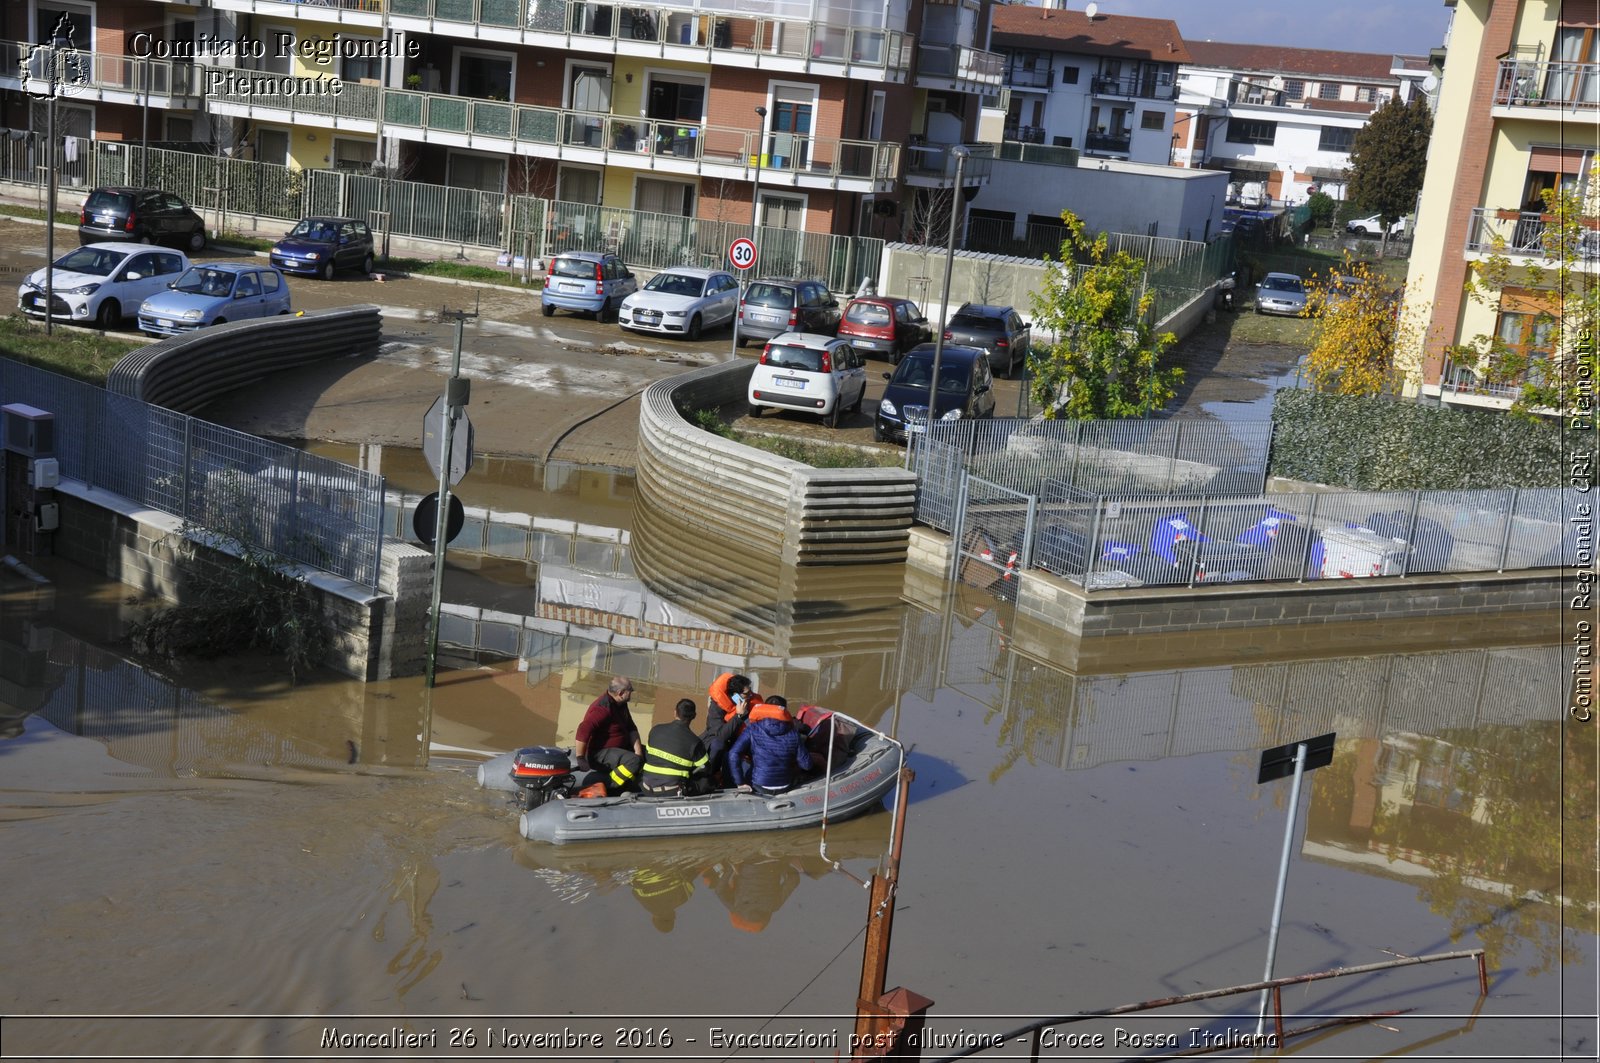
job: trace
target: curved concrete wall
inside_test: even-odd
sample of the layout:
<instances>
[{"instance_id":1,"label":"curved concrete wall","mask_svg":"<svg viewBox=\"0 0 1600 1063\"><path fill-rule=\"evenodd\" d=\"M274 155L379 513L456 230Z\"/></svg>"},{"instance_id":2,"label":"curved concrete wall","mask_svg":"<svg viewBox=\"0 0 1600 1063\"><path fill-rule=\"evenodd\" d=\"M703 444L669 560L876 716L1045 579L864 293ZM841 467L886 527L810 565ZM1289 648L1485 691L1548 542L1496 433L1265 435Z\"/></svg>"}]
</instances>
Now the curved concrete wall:
<instances>
[{"instance_id":1,"label":"curved concrete wall","mask_svg":"<svg viewBox=\"0 0 1600 1063\"><path fill-rule=\"evenodd\" d=\"M277 371L319 361L356 354L375 355L381 338L381 315L377 306L361 305L338 309L308 312L301 316L285 316L226 323L153 343L118 360L107 376L106 390L184 413L191 413L215 397L256 382Z\"/></svg>"},{"instance_id":2,"label":"curved concrete wall","mask_svg":"<svg viewBox=\"0 0 1600 1063\"><path fill-rule=\"evenodd\" d=\"M904 561L915 506L915 477L903 469L819 469L708 433L690 424L681 413L744 400L754 363L741 359L653 383L642 396L636 476L640 500L671 514L676 520L770 554L787 564L832 565Z\"/></svg>"}]
</instances>

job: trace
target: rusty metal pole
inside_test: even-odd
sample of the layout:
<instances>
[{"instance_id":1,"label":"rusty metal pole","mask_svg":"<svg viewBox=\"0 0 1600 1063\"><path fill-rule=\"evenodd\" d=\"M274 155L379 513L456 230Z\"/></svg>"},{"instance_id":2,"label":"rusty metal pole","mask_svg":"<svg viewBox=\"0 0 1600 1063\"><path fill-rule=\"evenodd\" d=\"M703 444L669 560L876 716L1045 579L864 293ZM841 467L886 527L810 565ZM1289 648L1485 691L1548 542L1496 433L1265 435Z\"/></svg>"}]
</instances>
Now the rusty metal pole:
<instances>
[{"instance_id":1,"label":"rusty metal pole","mask_svg":"<svg viewBox=\"0 0 1600 1063\"><path fill-rule=\"evenodd\" d=\"M902 766L897 790L895 815L890 852L884 874L874 872L869 885L869 911L855 1026L856 1046L875 1046L874 1037L882 1028L879 1000L884 994L892 928L895 890L902 850L908 790L915 773Z\"/></svg>"}]
</instances>

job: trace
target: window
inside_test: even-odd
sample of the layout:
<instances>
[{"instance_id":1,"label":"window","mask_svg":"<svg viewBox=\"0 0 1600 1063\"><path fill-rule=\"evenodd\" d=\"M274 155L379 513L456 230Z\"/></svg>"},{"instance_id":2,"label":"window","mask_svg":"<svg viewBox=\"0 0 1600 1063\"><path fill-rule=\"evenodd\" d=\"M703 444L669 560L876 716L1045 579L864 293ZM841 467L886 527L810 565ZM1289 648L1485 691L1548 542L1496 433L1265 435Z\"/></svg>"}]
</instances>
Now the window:
<instances>
[{"instance_id":1,"label":"window","mask_svg":"<svg viewBox=\"0 0 1600 1063\"><path fill-rule=\"evenodd\" d=\"M235 298L254 296L261 294L260 284L255 273L240 274L235 287Z\"/></svg>"},{"instance_id":2,"label":"window","mask_svg":"<svg viewBox=\"0 0 1600 1063\"><path fill-rule=\"evenodd\" d=\"M1338 100L1340 97L1341 87L1338 83L1330 82L1324 82L1320 84L1318 92L1318 98L1326 100Z\"/></svg>"},{"instance_id":3,"label":"window","mask_svg":"<svg viewBox=\"0 0 1600 1063\"><path fill-rule=\"evenodd\" d=\"M275 293L280 289L280 279L278 274L270 272L263 272L258 275L262 283L263 291L268 294Z\"/></svg>"},{"instance_id":4,"label":"window","mask_svg":"<svg viewBox=\"0 0 1600 1063\"><path fill-rule=\"evenodd\" d=\"M1061 84L1077 84L1079 80L1079 68L1072 66L1063 66L1061 73Z\"/></svg>"},{"instance_id":5,"label":"window","mask_svg":"<svg viewBox=\"0 0 1600 1063\"><path fill-rule=\"evenodd\" d=\"M289 134L287 130L273 129L260 129L257 133L257 160L278 165L286 165L288 161L289 143Z\"/></svg>"},{"instance_id":6,"label":"window","mask_svg":"<svg viewBox=\"0 0 1600 1063\"><path fill-rule=\"evenodd\" d=\"M1141 128L1147 130L1165 130L1165 113L1157 110L1146 110L1141 113Z\"/></svg>"},{"instance_id":7,"label":"window","mask_svg":"<svg viewBox=\"0 0 1600 1063\"><path fill-rule=\"evenodd\" d=\"M1226 140L1231 143L1265 145L1271 145L1275 142L1276 132L1276 122L1251 119L1229 118L1227 125Z\"/></svg>"},{"instance_id":8,"label":"window","mask_svg":"<svg viewBox=\"0 0 1600 1063\"><path fill-rule=\"evenodd\" d=\"M806 199L801 197L773 194L763 190L761 194L761 226L794 230L803 230L803 221L806 204Z\"/></svg>"},{"instance_id":9,"label":"window","mask_svg":"<svg viewBox=\"0 0 1600 1063\"><path fill-rule=\"evenodd\" d=\"M1356 95L1357 102L1370 103L1374 101L1374 91L1372 87L1368 86L1362 86L1357 88Z\"/></svg>"},{"instance_id":10,"label":"window","mask_svg":"<svg viewBox=\"0 0 1600 1063\"><path fill-rule=\"evenodd\" d=\"M1355 130L1347 127L1329 127L1321 128L1319 140L1319 151L1342 153L1348 154L1353 150Z\"/></svg>"},{"instance_id":11,"label":"window","mask_svg":"<svg viewBox=\"0 0 1600 1063\"><path fill-rule=\"evenodd\" d=\"M647 100L647 118L666 121L698 123L704 119L706 103L706 81L700 78L655 74L651 74Z\"/></svg>"},{"instance_id":12,"label":"window","mask_svg":"<svg viewBox=\"0 0 1600 1063\"><path fill-rule=\"evenodd\" d=\"M377 80L381 78L382 60L372 56L352 55L342 59L341 76L345 81L356 82L364 79ZM361 43L362 38L344 38Z\"/></svg>"},{"instance_id":13,"label":"window","mask_svg":"<svg viewBox=\"0 0 1600 1063\"><path fill-rule=\"evenodd\" d=\"M1528 381L1536 384L1543 383L1550 359L1556 321L1549 313L1505 312L1501 314L1496 336L1505 347L1515 378L1521 378L1524 372Z\"/></svg>"},{"instance_id":14,"label":"window","mask_svg":"<svg viewBox=\"0 0 1600 1063\"><path fill-rule=\"evenodd\" d=\"M1305 93L1305 84L1303 80L1295 79L1290 79L1285 81L1283 93L1286 100L1303 100Z\"/></svg>"},{"instance_id":15,"label":"window","mask_svg":"<svg viewBox=\"0 0 1600 1063\"><path fill-rule=\"evenodd\" d=\"M375 142L335 138L334 143L333 167L338 170L355 171L368 171L375 161L376 146Z\"/></svg>"}]
</instances>

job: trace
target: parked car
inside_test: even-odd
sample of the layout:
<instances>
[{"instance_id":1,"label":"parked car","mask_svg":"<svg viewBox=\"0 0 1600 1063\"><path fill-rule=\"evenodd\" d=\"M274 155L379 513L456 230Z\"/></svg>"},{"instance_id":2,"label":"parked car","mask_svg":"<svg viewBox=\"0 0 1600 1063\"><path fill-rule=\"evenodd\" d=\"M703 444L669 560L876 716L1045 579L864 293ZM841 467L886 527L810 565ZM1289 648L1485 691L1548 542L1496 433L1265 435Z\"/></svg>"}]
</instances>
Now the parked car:
<instances>
[{"instance_id":1,"label":"parked car","mask_svg":"<svg viewBox=\"0 0 1600 1063\"><path fill-rule=\"evenodd\" d=\"M96 242L119 241L165 244L180 247L192 253L204 250L206 241L204 221L179 196L158 189L116 186L91 189L80 211L79 234L80 246Z\"/></svg>"},{"instance_id":2,"label":"parked car","mask_svg":"<svg viewBox=\"0 0 1600 1063\"><path fill-rule=\"evenodd\" d=\"M737 312L739 292L738 280L725 271L683 266L659 272L641 289L623 300L617 320L622 328L685 336L688 340L697 340L705 328L732 322Z\"/></svg>"},{"instance_id":3,"label":"parked car","mask_svg":"<svg viewBox=\"0 0 1600 1063\"><path fill-rule=\"evenodd\" d=\"M354 269L366 274L372 271L374 247L373 234L366 223L350 218L326 217L309 217L300 220L270 251L269 260L279 271L319 276L324 280L331 280L339 268Z\"/></svg>"},{"instance_id":4,"label":"parked car","mask_svg":"<svg viewBox=\"0 0 1600 1063\"><path fill-rule=\"evenodd\" d=\"M820 414L827 427L836 427L842 413L860 411L866 388L865 362L849 341L818 334L792 332L779 334L766 344L749 383L748 399L751 416L758 416L765 407Z\"/></svg>"},{"instance_id":5,"label":"parked car","mask_svg":"<svg viewBox=\"0 0 1600 1063\"><path fill-rule=\"evenodd\" d=\"M746 341L768 339L789 332L835 335L841 324L841 311L838 303L822 280L789 278L767 278L750 282L740 303L735 336L737 346L742 347Z\"/></svg>"},{"instance_id":6,"label":"parked car","mask_svg":"<svg viewBox=\"0 0 1600 1063\"><path fill-rule=\"evenodd\" d=\"M1249 209L1254 209L1270 205L1271 197L1267 194L1265 185L1260 182L1243 182L1240 187L1238 198L1239 205Z\"/></svg>"},{"instance_id":7,"label":"parked car","mask_svg":"<svg viewBox=\"0 0 1600 1063\"><path fill-rule=\"evenodd\" d=\"M1306 293L1302 279L1296 275L1271 271L1263 278L1258 287L1255 303L1256 313L1300 316L1306 308Z\"/></svg>"},{"instance_id":8,"label":"parked car","mask_svg":"<svg viewBox=\"0 0 1600 1063\"><path fill-rule=\"evenodd\" d=\"M55 320L94 325L104 330L118 326L126 314L135 313L144 299L161 291L189 267L189 261L181 251L149 248L125 243L86 244L55 260L52 287L51 317ZM18 288L18 307L25 315L43 318L45 311L46 270L41 268L28 275Z\"/></svg>"},{"instance_id":9,"label":"parked car","mask_svg":"<svg viewBox=\"0 0 1600 1063\"><path fill-rule=\"evenodd\" d=\"M177 335L203 327L233 321L291 313L291 298L286 280L277 268L253 263L206 263L192 266L164 291L145 300L138 310L139 330L152 335Z\"/></svg>"},{"instance_id":10,"label":"parked car","mask_svg":"<svg viewBox=\"0 0 1600 1063\"><path fill-rule=\"evenodd\" d=\"M946 421L992 417L994 412L993 378L987 351L977 347L947 344L940 353L939 385L935 398L934 417ZM905 441L908 423L917 427L925 423L935 348L934 343L926 343L907 353L892 373L884 373L887 383L875 417L874 438L878 441Z\"/></svg>"},{"instance_id":11,"label":"parked car","mask_svg":"<svg viewBox=\"0 0 1600 1063\"><path fill-rule=\"evenodd\" d=\"M998 376L1010 376L1025 367L1031 344L1031 326L1023 322L1019 313L1013 307L963 304L947 322L944 329L944 342L981 348L988 352L992 372Z\"/></svg>"},{"instance_id":12,"label":"parked car","mask_svg":"<svg viewBox=\"0 0 1600 1063\"><path fill-rule=\"evenodd\" d=\"M638 289L636 277L616 254L602 252L571 251L559 254L550 260L546 281L541 294L541 305L544 316L552 316L557 308L592 314L600 320L618 311L625 299Z\"/></svg>"},{"instance_id":13,"label":"parked car","mask_svg":"<svg viewBox=\"0 0 1600 1063\"><path fill-rule=\"evenodd\" d=\"M898 363L905 352L932 339L931 326L915 303L907 299L872 296L852 299L844 309L838 331L840 338L850 338L858 351L883 355L893 365Z\"/></svg>"},{"instance_id":14,"label":"parked car","mask_svg":"<svg viewBox=\"0 0 1600 1063\"><path fill-rule=\"evenodd\" d=\"M1345 227L1347 233L1364 235L1376 237L1383 233L1383 225L1381 216L1376 214L1364 218L1347 221ZM1406 223L1404 218L1400 218L1389 226L1389 233L1390 237L1399 235L1405 231Z\"/></svg>"}]
</instances>

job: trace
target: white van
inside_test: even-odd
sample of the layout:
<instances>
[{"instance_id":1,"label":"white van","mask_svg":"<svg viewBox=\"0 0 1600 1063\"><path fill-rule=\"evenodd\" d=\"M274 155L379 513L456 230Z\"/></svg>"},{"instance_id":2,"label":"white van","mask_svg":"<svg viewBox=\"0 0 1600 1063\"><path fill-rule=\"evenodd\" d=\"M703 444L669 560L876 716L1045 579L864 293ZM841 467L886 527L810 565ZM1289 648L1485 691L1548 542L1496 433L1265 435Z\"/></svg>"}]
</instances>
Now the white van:
<instances>
[{"instance_id":1,"label":"white van","mask_svg":"<svg viewBox=\"0 0 1600 1063\"><path fill-rule=\"evenodd\" d=\"M1264 185L1259 182L1244 182L1240 188L1239 201L1240 206L1253 209L1267 205L1267 199Z\"/></svg>"}]
</instances>

